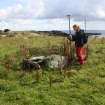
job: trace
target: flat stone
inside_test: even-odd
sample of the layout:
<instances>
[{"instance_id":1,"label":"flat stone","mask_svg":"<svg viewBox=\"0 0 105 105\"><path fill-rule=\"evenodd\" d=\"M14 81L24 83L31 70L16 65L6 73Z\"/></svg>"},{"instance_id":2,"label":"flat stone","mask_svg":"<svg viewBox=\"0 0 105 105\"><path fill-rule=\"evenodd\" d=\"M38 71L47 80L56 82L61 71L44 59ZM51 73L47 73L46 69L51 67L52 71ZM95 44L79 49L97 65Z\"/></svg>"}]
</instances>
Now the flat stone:
<instances>
[{"instance_id":1,"label":"flat stone","mask_svg":"<svg viewBox=\"0 0 105 105\"><path fill-rule=\"evenodd\" d=\"M47 58L51 59L49 61L49 68L60 68L60 67L64 68L66 66L67 62L67 61L66 57L59 55L52 55Z\"/></svg>"}]
</instances>

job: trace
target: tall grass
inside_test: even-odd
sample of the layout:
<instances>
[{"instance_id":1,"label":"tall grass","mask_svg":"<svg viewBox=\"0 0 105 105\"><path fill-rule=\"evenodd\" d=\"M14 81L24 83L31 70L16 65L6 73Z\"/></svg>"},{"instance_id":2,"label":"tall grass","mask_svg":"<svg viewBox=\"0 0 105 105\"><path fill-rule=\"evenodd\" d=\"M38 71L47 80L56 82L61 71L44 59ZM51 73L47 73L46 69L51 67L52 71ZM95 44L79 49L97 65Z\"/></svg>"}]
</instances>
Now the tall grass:
<instances>
[{"instance_id":1,"label":"tall grass","mask_svg":"<svg viewBox=\"0 0 105 105\"><path fill-rule=\"evenodd\" d=\"M13 67L8 70L8 68L4 67L8 57L8 62L9 62L11 66L11 63L16 63L21 59L22 55L20 50L20 46L25 46L25 48L39 48L42 52L43 47L58 46L63 46L64 38L58 37L51 37L45 36L47 37L31 37L27 38L21 37L12 37L8 38L8 37L0 39L0 69L0 105L104 105L105 103L105 85L104 87L105 81L105 46L104 39L94 38L90 38L88 43L89 47L89 54L88 59L87 59L85 64L81 67L81 66L76 65L73 63L71 67L71 71L70 72L69 67L66 71L62 71L62 73L59 72L59 70L52 70L48 68L44 70L29 72L25 72L20 69L16 71ZM34 55L35 49L33 52L32 50L32 55ZM4 61L3 63L2 65L2 61Z\"/></svg>"}]
</instances>

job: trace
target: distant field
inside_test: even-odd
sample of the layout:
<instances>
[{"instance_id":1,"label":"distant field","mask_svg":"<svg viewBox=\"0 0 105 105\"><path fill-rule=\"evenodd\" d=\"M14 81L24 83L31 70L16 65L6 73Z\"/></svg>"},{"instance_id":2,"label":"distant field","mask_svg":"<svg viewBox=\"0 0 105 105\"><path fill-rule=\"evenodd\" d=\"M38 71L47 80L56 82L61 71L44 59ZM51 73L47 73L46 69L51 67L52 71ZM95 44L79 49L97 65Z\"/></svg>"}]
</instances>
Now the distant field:
<instances>
[{"instance_id":1,"label":"distant field","mask_svg":"<svg viewBox=\"0 0 105 105\"><path fill-rule=\"evenodd\" d=\"M86 62L82 67L77 65L72 64L71 72L69 68L67 69L65 74L60 74L60 72L56 70L52 70L48 69L43 70L43 76L40 72L39 80L38 80L36 70L31 73L26 73L19 69L15 69L18 68L16 64L14 65L13 69L8 70L2 63L2 61L6 62L7 58L6 57L14 55L15 56L14 61L18 62L21 58L19 54L20 46L24 45L25 47L30 48L39 48L43 49L43 47L56 46L62 46L63 44L64 38L60 37L46 36L21 36L17 37L0 37L0 62L1 60L0 67L0 105L105 105L105 39L103 38L89 38L89 44L88 42L89 48L89 56Z\"/></svg>"},{"instance_id":2,"label":"distant field","mask_svg":"<svg viewBox=\"0 0 105 105\"><path fill-rule=\"evenodd\" d=\"M21 45L25 45L27 47L35 47L40 48L45 47L49 47L49 43L51 47L51 45L57 45L61 44L64 40L64 38L60 37L55 37L51 36L53 37L43 36L35 36L37 37L31 36L32 37L27 36L24 36L20 37L8 37L0 38L0 50L1 48L0 53L0 57L2 57L6 54L11 54L9 53L15 52L19 49Z\"/></svg>"}]
</instances>

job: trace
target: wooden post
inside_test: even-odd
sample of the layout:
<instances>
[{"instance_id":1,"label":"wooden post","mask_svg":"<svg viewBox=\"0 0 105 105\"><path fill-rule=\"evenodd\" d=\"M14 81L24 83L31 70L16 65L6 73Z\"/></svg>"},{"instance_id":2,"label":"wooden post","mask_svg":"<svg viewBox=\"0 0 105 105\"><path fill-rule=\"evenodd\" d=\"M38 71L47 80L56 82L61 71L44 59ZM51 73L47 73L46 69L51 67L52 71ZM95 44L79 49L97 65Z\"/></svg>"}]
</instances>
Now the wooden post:
<instances>
[{"instance_id":1,"label":"wooden post","mask_svg":"<svg viewBox=\"0 0 105 105\"><path fill-rule=\"evenodd\" d=\"M49 78L49 84L51 88L52 86L52 77L50 73Z\"/></svg>"}]
</instances>

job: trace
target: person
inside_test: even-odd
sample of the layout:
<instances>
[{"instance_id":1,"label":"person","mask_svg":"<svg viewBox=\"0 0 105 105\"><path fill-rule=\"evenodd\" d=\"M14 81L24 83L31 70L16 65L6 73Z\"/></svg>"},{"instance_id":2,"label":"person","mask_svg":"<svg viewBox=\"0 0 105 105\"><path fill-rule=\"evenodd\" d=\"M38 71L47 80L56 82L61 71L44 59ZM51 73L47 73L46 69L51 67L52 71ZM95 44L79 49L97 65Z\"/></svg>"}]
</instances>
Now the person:
<instances>
[{"instance_id":1,"label":"person","mask_svg":"<svg viewBox=\"0 0 105 105\"><path fill-rule=\"evenodd\" d=\"M84 64L85 54L84 46L87 42L88 39L85 33L84 34L84 30L80 29L80 26L76 24L73 25L73 30L75 31L75 35L71 36L69 36L69 39L73 41L75 41L75 45L76 53L77 60L80 65L83 65Z\"/></svg>"}]
</instances>

